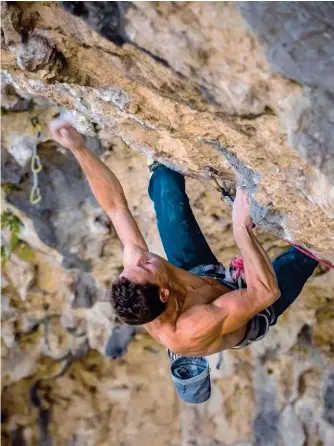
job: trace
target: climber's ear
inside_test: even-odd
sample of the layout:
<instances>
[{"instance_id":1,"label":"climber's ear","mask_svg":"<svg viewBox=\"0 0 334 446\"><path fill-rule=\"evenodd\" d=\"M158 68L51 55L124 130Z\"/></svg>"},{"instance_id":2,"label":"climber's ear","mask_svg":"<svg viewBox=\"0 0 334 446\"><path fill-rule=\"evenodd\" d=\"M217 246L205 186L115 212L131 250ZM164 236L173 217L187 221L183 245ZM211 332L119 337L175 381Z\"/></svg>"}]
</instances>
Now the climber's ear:
<instances>
[{"instance_id":1,"label":"climber's ear","mask_svg":"<svg viewBox=\"0 0 334 446\"><path fill-rule=\"evenodd\" d=\"M170 291L166 288L161 288L159 294L160 300L164 303L166 303L169 297L170 293Z\"/></svg>"}]
</instances>

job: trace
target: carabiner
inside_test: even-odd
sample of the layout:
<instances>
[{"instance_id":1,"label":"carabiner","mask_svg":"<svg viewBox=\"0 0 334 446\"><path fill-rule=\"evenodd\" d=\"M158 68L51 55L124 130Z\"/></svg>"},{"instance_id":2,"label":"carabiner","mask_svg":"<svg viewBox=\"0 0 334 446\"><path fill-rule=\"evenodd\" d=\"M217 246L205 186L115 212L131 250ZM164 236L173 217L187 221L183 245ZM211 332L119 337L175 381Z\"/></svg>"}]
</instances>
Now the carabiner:
<instances>
[{"instance_id":1,"label":"carabiner","mask_svg":"<svg viewBox=\"0 0 334 446\"><path fill-rule=\"evenodd\" d=\"M38 155L33 155L31 158L31 171L34 172L38 173L41 172L42 168L42 165L40 159Z\"/></svg>"},{"instance_id":2,"label":"carabiner","mask_svg":"<svg viewBox=\"0 0 334 446\"><path fill-rule=\"evenodd\" d=\"M30 203L33 204L37 204L41 201L42 197L40 192L40 188L38 187L36 188L32 188L30 195Z\"/></svg>"}]
</instances>

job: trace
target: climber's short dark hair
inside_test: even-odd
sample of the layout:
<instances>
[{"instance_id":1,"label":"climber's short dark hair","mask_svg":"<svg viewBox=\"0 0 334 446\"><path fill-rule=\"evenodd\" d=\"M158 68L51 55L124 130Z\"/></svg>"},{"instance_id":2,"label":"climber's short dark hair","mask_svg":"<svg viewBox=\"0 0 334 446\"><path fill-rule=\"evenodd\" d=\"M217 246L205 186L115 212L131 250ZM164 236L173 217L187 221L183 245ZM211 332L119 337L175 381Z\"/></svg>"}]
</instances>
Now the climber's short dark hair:
<instances>
[{"instance_id":1,"label":"climber's short dark hair","mask_svg":"<svg viewBox=\"0 0 334 446\"><path fill-rule=\"evenodd\" d=\"M162 314L166 307L166 303L163 303L160 299L159 288L156 284L148 283L142 284L134 283L124 277L121 277L111 285L109 292L109 299L118 317L127 324L132 325L141 325L152 321Z\"/></svg>"}]
</instances>

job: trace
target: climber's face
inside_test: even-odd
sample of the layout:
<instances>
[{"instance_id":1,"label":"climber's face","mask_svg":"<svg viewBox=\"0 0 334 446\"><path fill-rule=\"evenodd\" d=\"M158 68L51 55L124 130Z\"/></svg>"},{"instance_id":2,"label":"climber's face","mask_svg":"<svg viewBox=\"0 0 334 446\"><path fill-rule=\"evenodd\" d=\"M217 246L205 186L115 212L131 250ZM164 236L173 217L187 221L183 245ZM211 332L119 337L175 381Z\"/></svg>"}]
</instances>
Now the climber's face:
<instances>
[{"instance_id":1,"label":"climber's face","mask_svg":"<svg viewBox=\"0 0 334 446\"><path fill-rule=\"evenodd\" d=\"M117 281L112 284L109 295L110 301L118 317L124 322L130 325L140 325L147 324L155 320L165 311L170 292L167 279L168 263L159 257L146 252L135 251L139 254L136 259L132 258L132 264L126 267Z\"/></svg>"}]
</instances>

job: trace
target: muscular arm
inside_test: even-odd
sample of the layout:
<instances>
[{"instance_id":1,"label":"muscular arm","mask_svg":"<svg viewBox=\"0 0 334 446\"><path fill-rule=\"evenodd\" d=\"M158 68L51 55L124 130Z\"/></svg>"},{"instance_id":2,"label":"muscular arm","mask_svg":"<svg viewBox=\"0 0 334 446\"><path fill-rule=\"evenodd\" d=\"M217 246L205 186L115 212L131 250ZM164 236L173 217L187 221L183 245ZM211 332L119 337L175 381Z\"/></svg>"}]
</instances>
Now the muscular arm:
<instances>
[{"instance_id":1,"label":"muscular arm","mask_svg":"<svg viewBox=\"0 0 334 446\"><path fill-rule=\"evenodd\" d=\"M255 314L273 303L279 296L279 292L275 273L270 260L265 251L254 235L251 228L252 222L250 216L249 201L247 192L239 187L233 207L233 232L236 243L241 253L244 264L247 287L246 297L250 300L249 304Z\"/></svg>"},{"instance_id":2,"label":"muscular arm","mask_svg":"<svg viewBox=\"0 0 334 446\"><path fill-rule=\"evenodd\" d=\"M82 138L67 122L57 124L52 130L54 138L64 146L70 149L77 159L90 185L92 191L101 206L110 218L123 245L135 245L147 251L147 246L139 229L130 211L121 185L117 178L109 168L86 147Z\"/></svg>"},{"instance_id":3,"label":"muscular arm","mask_svg":"<svg viewBox=\"0 0 334 446\"><path fill-rule=\"evenodd\" d=\"M222 326L221 334L226 334L236 330L244 325L254 316L258 313L274 303L278 298L280 294L277 284L276 276L271 264L270 260L250 229L246 228L239 228L235 233L236 242L242 254L244 262L247 289L243 290L238 290L225 294L211 304L216 307L218 311L225 314Z\"/></svg>"},{"instance_id":4,"label":"muscular arm","mask_svg":"<svg viewBox=\"0 0 334 446\"><path fill-rule=\"evenodd\" d=\"M192 339L194 343L199 342L206 342L205 334L208 342L215 342L218 336L225 335L233 332L244 326L252 317L274 303L280 295L276 280L276 276L269 258L250 228L252 222L249 215L248 197L244 191L238 190L233 212L233 230L236 243L241 252L244 263L247 289L229 292L220 297L210 304L196 306L191 308L179 317L176 324L176 331L183 335L188 341Z\"/></svg>"}]
</instances>

